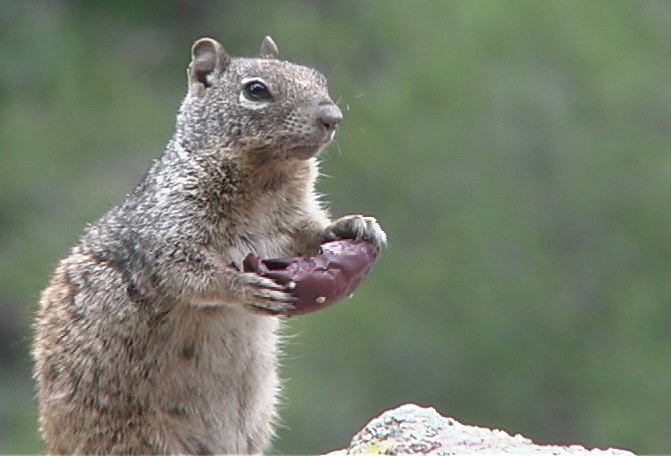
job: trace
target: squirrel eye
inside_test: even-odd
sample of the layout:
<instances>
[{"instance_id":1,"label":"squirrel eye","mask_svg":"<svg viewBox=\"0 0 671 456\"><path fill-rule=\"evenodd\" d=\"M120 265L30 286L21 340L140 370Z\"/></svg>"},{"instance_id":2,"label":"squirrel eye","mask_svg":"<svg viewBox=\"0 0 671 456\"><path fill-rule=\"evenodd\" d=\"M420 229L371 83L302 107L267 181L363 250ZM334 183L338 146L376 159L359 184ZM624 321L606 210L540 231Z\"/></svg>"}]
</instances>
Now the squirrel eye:
<instances>
[{"instance_id":1,"label":"squirrel eye","mask_svg":"<svg viewBox=\"0 0 671 456\"><path fill-rule=\"evenodd\" d=\"M269 89L265 83L259 80L254 80L247 82L244 86L243 92L246 98L252 101L264 101L271 100L272 96Z\"/></svg>"}]
</instances>

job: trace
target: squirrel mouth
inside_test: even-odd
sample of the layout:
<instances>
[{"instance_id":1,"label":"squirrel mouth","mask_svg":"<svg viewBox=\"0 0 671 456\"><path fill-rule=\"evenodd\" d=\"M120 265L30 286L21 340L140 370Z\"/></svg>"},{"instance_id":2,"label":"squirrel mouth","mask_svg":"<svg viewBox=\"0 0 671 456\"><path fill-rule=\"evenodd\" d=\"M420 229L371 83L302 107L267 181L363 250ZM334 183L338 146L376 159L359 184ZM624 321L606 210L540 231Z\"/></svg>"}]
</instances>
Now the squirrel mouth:
<instances>
[{"instance_id":1,"label":"squirrel mouth","mask_svg":"<svg viewBox=\"0 0 671 456\"><path fill-rule=\"evenodd\" d=\"M288 157L292 157L302 159L308 159L316 156L320 154L326 147L331 141L331 137L329 139L323 142L319 143L303 144L290 147L286 149Z\"/></svg>"},{"instance_id":2,"label":"squirrel mouth","mask_svg":"<svg viewBox=\"0 0 671 456\"><path fill-rule=\"evenodd\" d=\"M320 154L333 140L335 136L336 130L334 129L321 137L315 138L311 138L311 142L301 143L284 147L284 150L287 158L296 158L306 160L314 157Z\"/></svg>"}]
</instances>

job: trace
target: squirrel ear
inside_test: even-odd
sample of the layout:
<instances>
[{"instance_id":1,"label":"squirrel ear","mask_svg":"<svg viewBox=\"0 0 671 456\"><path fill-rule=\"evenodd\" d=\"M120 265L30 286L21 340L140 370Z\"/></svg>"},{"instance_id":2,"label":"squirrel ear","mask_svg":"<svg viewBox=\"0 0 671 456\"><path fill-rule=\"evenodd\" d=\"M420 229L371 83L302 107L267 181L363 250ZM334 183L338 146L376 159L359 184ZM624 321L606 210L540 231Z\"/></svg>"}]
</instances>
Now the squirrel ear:
<instances>
[{"instance_id":1,"label":"squirrel ear","mask_svg":"<svg viewBox=\"0 0 671 456\"><path fill-rule=\"evenodd\" d=\"M201 84L205 87L211 86L211 81L207 77L212 74L219 75L223 73L230 63L231 58L220 43L213 39L209 38L201 38L193 44L191 52L192 59L188 69L189 80L193 83L197 83Z\"/></svg>"},{"instance_id":2,"label":"squirrel ear","mask_svg":"<svg viewBox=\"0 0 671 456\"><path fill-rule=\"evenodd\" d=\"M279 59L279 52L277 46L273 40L270 36L265 36L262 42L259 54L259 57L265 59Z\"/></svg>"}]
</instances>

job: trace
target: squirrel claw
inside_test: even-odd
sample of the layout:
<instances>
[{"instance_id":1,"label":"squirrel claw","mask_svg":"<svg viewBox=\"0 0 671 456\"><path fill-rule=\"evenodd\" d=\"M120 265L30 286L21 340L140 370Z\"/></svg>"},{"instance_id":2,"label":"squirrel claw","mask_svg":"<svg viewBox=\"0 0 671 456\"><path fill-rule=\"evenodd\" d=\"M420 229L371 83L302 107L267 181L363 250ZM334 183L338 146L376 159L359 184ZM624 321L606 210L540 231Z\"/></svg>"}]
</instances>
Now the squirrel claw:
<instances>
[{"instance_id":1,"label":"squirrel claw","mask_svg":"<svg viewBox=\"0 0 671 456\"><path fill-rule=\"evenodd\" d=\"M347 239L352 239L356 241L364 240L372 243L378 251L387 244L386 234L379 225L374 217L370 217L359 215L347 215L336 220L325 229L322 238L325 241L329 241Z\"/></svg>"},{"instance_id":2,"label":"squirrel claw","mask_svg":"<svg viewBox=\"0 0 671 456\"><path fill-rule=\"evenodd\" d=\"M296 307L291 304L285 303L279 306L272 308L257 304L251 304L250 307L253 312L258 313L265 315L276 316L281 316L279 315L287 316L289 312Z\"/></svg>"}]
</instances>

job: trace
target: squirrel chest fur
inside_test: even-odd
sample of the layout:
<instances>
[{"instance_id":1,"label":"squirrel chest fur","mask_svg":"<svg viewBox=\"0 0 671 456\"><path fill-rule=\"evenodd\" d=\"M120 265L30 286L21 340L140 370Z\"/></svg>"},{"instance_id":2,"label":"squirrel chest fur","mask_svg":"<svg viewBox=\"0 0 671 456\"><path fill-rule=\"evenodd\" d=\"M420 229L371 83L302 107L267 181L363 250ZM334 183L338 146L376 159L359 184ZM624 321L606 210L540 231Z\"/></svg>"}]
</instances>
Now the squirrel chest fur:
<instances>
[{"instance_id":1,"label":"squirrel chest fur","mask_svg":"<svg viewBox=\"0 0 671 456\"><path fill-rule=\"evenodd\" d=\"M42 297L36 323L34 354L42 433L48 453L133 454L174 454L259 453L267 447L272 436L279 382L277 377L278 331L282 315L292 301L290 290L272 281L234 267L249 253L272 258L316 253L323 240L338 238L365 238L380 246L386 237L373 218L353 214L332 222L318 201L314 188L317 173L317 155L331 142L342 114L328 95L325 78L315 70L279 60L276 44L265 38L258 58L231 58L219 43L206 37L194 43L188 73L188 93L178 113L176 131L162 156L154 162L142 183L118 205L89 227L67 257L61 261Z\"/></svg>"}]
</instances>

